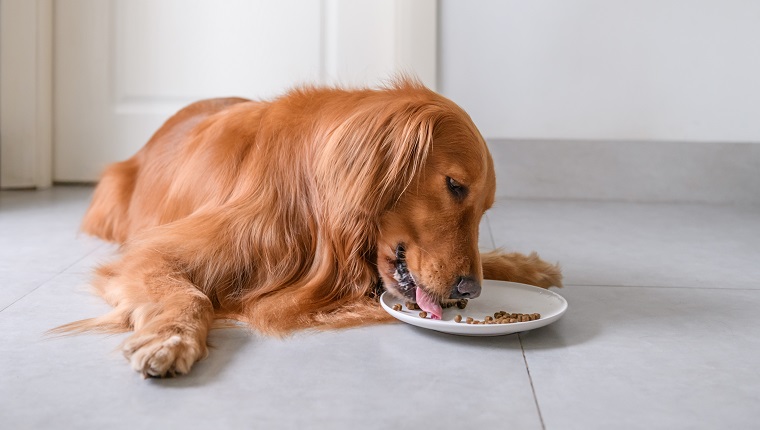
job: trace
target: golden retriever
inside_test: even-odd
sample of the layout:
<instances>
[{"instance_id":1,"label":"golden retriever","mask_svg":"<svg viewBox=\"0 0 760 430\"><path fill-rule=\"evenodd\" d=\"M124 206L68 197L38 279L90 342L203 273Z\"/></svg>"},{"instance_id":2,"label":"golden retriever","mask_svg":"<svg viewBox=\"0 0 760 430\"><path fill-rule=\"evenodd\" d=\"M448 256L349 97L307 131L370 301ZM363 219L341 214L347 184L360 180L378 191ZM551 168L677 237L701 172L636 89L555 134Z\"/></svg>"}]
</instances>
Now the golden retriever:
<instances>
[{"instance_id":1,"label":"golden retriever","mask_svg":"<svg viewBox=\"0 0 760 430\"><path fill-rule=\"evenodd\" d=\"M59 331L135 331L121 346L133 369L147 377L183 374L207 354L207 335L215 319L237 319L266 334L282 335L298 329L346 327L393 320L377 303L381 290L416 302L434 318L440 318L442 306L458 298L477 298L483 278L521 282L544 287L561 286L560 268L531 255L478 252L478 234L481 217L495 200L495 171L486 143L468 115L456 104L407 77L380 89L299 88L271 101L253 101L237 98L204 100L187 106L170 118L132 159L110 165L103 174L82 224L84 232L122 244L120 259L97 268L93 287L114 309L107 315L62 326Z\"/></svg>"}]
</instances>

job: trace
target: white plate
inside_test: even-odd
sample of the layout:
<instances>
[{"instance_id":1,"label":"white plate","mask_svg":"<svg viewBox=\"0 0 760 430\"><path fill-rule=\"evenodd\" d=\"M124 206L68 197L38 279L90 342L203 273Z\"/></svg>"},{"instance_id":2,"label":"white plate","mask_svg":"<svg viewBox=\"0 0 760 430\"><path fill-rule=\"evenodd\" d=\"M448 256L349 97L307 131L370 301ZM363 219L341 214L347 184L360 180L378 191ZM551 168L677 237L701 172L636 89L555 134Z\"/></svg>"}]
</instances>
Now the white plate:
<instances>
[{"instance_id":1,"label":"white plate","mask_svg":"<svg viewBox=\"0 0 760 430\"><path fill-rule=\"evenodd\" d=\"M396 311L391 308L396 304L404 305L405 300L400 300L387 293L383 293L380 300L382 306L389 314L402 321L416 326L446 333L473 336L493 336L510 334L534 329L545 326L559 319L568 308L567 300L555 292L532 286L518 283L489 280L483 280L481 295L477 299L470 299L465 309L454 307L444 309L441 321L419 317L420 310L410 311L404 306L401 311ZM466 324L464 320L468 317L483 321L486 315L492 315L500 310L512 313L540 313L541 318L533 321L504 324ZM453 318L458 314L462 315L462 322L456 323Z\"/></svg>"}]
</instances>

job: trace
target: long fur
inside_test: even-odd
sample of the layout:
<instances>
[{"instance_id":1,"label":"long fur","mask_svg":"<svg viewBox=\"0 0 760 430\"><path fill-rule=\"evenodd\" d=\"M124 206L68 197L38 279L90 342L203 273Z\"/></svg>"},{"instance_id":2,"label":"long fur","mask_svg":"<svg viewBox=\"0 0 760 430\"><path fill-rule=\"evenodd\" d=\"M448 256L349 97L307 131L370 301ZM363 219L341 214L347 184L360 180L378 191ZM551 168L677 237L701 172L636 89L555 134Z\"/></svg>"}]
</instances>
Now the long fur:
<instances>
[{"instance_id":1,"label":"long fur","mask_svg":"<svg viewBox=\"0 0 760 430\"><path fill-rule=\"evenodd\" d=\"M111 314L62 326L58 332L105 331L137 331L124 348L135 369L146 374L183 373L205 354L205 337L214 319L231 318L246 322L262 333L280 335L304 328L336 328L391 320L377 303L379 221L383 213L393 210L420 175L434 146L435 131L444 123L465 123L464 114L450 108L450 103L412 79L400 79L384 90L345 90L334 88L301 87L267 103L235 98L206 100L188 106L166 122L134 157L106 168L81 227L87 233L122 244L121 258L97 269L93 286L114 308ZM496 255L483 260L484 272L505 280L515 273ZM184 357L165 369L154 361L158 352ZM542 286L559 283L561 276L555 265L536 269L549 272Z\"/></svg>"}]
</instances>

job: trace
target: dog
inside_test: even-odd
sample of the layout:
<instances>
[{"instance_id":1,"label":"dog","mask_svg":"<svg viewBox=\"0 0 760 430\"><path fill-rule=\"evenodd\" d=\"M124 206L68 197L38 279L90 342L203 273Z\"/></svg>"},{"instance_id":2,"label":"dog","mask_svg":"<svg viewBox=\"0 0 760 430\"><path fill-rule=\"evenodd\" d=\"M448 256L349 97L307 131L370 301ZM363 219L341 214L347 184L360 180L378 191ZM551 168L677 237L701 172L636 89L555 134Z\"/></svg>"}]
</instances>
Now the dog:
<instances>
[{"instance_id":1,"label":"dog","mask_svg":"<svg viewBox=\"0 0 760 430\"><path fill-rule=\"evenodd\" d=\"M121 245L119 258L96 269L92 287L114 308L106 315L61 326L57 332L134 332L121 346L133 369L148 378L188 373L194 363L208 355L207 336L216 320L239 320L265 334L282 336L302 328L330 329L393 321L377 302L381 291L415 302L433 318L440 318L442 307L462 298L477 298L484 278L520 282L546 288L562 285L559 266L542 261L536 254L478 252L478 238L480 218L494 204L496 179L493 162L485 141L471 119L460 107L411 78L400 78L379 89L347 89L312 86L300 86L269 102L237 98L210 99L193 103L172 116L132 158L106 167L81 225L84 232Z\"/></svg>"}]
</instances>

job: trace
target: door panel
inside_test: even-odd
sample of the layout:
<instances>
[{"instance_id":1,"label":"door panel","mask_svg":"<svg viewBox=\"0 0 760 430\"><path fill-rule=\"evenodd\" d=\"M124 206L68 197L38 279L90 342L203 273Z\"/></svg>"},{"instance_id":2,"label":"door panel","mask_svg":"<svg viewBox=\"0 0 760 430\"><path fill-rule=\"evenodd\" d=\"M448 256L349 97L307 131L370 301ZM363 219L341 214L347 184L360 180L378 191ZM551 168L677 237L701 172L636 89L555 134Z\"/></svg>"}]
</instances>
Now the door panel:
<instances>
[{"instance_id":1,"label":"door panel","mask_svg":"<svg viewBox=\"0 0 760 430\"><path fill-rule=\"evenodd\" d=\"M137 151L169 116L190 102L207 97L239 96L257 99L272 97L299 83L339 83L353 85L376 84L400 71L416 74L428 85L435 89L437 0L223 0L57 0L55 4L54 33L54 180L60 182L94 182L108 163L128 158Z\"/></svg>"},{"instance_id":2,"label":"door panel","mask_svg":"<svg viewBox=\"0 0 760 430\"><path fill-rule=\"evenodd\" d=\"M234 95L255 98L271 97L294 83L319 81L321 68L321 3L313 0L248 1L164 0L61 0L56 3L55 30L54 109L55 151L54 178L58 181L94 181L107 163L129 157L142 146L166 118L184 105L202 98Z\"/></svg>"},{"instance_id":3,"label":"door panel","mask_svg":"<svg viewBox=\"0 0 760 430\"><path fill-rule=\"evenodd\" d=\"M113 33L114 44L115 88L119 103L188 100L223 94L240 94L259 96L270 96L273 90L307 78L317 79L320 65L320 3L312 0L298 1L237 1L132 0L117 3Z\"/></svg>"}]
</instances>

